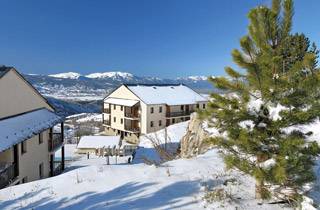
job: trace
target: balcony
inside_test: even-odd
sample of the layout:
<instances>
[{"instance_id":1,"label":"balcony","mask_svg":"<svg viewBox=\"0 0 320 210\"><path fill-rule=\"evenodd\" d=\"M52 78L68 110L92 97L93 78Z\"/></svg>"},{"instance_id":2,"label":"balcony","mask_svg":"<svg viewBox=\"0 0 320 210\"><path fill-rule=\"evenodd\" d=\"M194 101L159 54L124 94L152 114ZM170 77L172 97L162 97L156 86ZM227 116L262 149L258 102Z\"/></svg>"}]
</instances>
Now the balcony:
<instances>
[{"instance_id":1,"label":"balcony","mask_svg":"<svg viewBox=\"0 0 320 210\"><path fill-rule=\"evenodd\" d=\"M63 138L61 133L53 133L51 139L49 139L49 151L51 152L55 151L62 146L63 142Z\"/></svg>"},{"instance_id":2,"label":"balcony","mask_svg":"<svg viewBox=\"0 0 320 210\"><path fill-rule=\"evenodd\" d=\"M111 126L111 124L110 120L103 120L103 125L110 126Z\"/></svg>"},{"instance_id":3,"label":"balcony","mask_svg":"<svg viewBox=\"0 0 320 210\"><path fill-rule=\"evenodd\" d=\"M135 133L139 133L140 132L140 128L135 126L125 125L125 130L128 131Z\"/></svg>"},{"instance_id":4,"label":"balcony","mask_svg":"<svg viewBox=\"0 0 320 210\"><path fill-rule=\"evenodd\" d=\"M187 116L194 112L193 110L189 110L191 111L186 111L172 112L167 112L166 115L167 118L178 117L180 117Z\"/></svg>"},{"instance_id":5,"label":"balcony","mask_svg":"<svg viewBox=\"0 0 320 210\"><path fill-rule=\"evenodd\" d=\"M17 177L15 171L15 164L9 164L11 165L1 168L0 166L0 189L1 189L8 186L8 185L14 181L15 181L16 177Z\"/></svg>"},{"instance_id":6,"label":"balcony","mask_svg":"<svg viewBox=\"0 0 320 210\"><path fill-rule=\"evenodd\" d=\"M110 108L104 108L103 111L104 113L109 114L111 113Z\"/></svg>"},{"instance_id":7,"label":"balcony","mask_svg":"<svg viewBox=\"0 0 320 210\"><path fill-rule=\"evenodd\" d=\"M139 117L140 117L138 113L131 113L125 112L125 117L128 118L135 119L139 119Z\"/></svg>"}]
</instances>

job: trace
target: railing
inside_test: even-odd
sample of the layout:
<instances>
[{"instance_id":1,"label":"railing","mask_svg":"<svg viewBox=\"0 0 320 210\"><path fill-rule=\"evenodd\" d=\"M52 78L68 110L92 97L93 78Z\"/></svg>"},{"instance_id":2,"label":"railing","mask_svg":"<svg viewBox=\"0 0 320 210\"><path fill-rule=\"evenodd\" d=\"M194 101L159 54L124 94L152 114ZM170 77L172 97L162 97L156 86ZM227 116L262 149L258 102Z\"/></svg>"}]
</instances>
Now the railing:
<instances>
[{"instance_id":1,"label":"railing","mask_svg":"<svg viewBox=\"0 0 320 210\"><path fill-rule=\"evenodd\" d=\"M54 169L52 173L53 177L54 176L58 175L62 173L62 166L61 162L56 162L55 160L54 165Z\"/></svg>"},{"instance_id":2,"label":"railing","mask_svg":"<svg viewBox=\"0 0 320 210\"><path fill-rule=\"evenodd\" d=\"M189 111L184 111L174 112L170 112L166 113L166 117L174 117L185 116L189 115L195 111L191 110Z\"/></svg>"},{"instance_id":3,"label":"railing","mask_svg":"<svg viewBox=\"0 0 320 210\"><path fill-rule=\"evenodd\" d=\"M139 127L125 126L125 130L133 132L140 132L140 128Z\"/></svg>"},{"instance_id":4,"label":"railing","mask_svg":"<svg viewBox=\"0 0 320 210\"><path fill-rule=\"evenodd\" d=\"M125 112L125 117L130 118L139 118L139 114L137 113L129 113Z\"/></svg>"},{"instance_id":5,"label":"railing","mask_svg":"<svg viewBox=\"0 0 320 210\"><path fill-rule=\"evenodd\" d=\"M58 148L63 144L62 134L60 133L53 133L52 137L53 138L49 140L49 151L54 151Z\"/></svg>"},{"instance_id":6,"label":"railing","mask_svg":"<svg viewBox=\"0 0 320 210\"><path fill-rule=\"evenodd\" d=\"M12 182L14 181L16 177L15 170L15 164L12 164L7 167L1 170L0 168L0 189L1 189L7 186Z\"/></svg>"},{"instance_id":7,"label":"railing","mask_svg":"<svg viewBox=\"0 0 320 210\"><path fill-rule=\"evenodd\" d=\"M110 120L103 120L103 124L106 125L110 126L111 125Z\"/></svg>"},{"instance_id":8,"label":"railing","mask_svg":"<svg viewBox=\"0 0 320 210\"><path fill-rule=\"evenodd\" d=\"M108 108L104 108L103 112L104 110L104 113L110 114L110 109Z\"/></svg>"}]
</instances>

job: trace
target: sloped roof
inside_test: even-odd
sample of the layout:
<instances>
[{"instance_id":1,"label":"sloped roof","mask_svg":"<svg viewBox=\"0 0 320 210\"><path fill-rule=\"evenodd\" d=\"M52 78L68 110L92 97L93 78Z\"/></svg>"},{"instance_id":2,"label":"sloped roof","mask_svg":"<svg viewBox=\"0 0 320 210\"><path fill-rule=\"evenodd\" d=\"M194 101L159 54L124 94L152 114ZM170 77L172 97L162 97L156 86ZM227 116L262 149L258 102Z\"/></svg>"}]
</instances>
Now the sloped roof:
<instances>
[{"instance_id":1,"label":"sloped roof","mask_svg":"<svg viewBox=\"0 0 320 210\"><path fill-rule=\"evenodd\" d=\"M78 149L90 149L95 148L93 149L104 148L102 147L109 148L107 147L113 148L114 146L118 147L119 145L120 140L120 136L82 136L80 140L78 145L77 146Z\"/></svg>"},{"instance_id":2,"label":"sloped roof","mask_svg":"<svg viewBox=\"0 0 320 210\"><path fill-rule=\"evenodd\" d=\"M203 102L208 100L201 95L185 85L181 84L179 85L169 84L167 85L126 85L128 89L132 91L136 95L146 104L162 104L175 105L194 104L198 102Z\"/></svg>"},{"instance_id":3,"label":"sloped roof","mask_svg":"<svg viewBox=\"0 0 320 210\"><path fill-rule=\"evenodd\" d=\"M38 109L33 111L18 115L3 119L0 119L0 152L5 150L32 137L33 136L40 133L45 130L48 129L61 122L63 122L63 118L57 115L53 112L45 108L41 108L43 109Z\"/></svg>"},{"instance_id":4,"label":"sloped roof","mask_svg":"<svg viewBox=\"0 0 320 210\"><path fill-rule=\"evenodd\" d=\"M128 106L130 107L133 106L139 102L138 100L123 99L115 98L109 97L111 98L108 98L103 102L107 103L119 105Z\"/></svg>"},{"instance_id":5,"label":"sloped roof","mask_svg":"<svg viewBox=\"0 0 320 210\"><path fill-rule=\"evenodd\" d=\"M34 90L36 94L40 96L54 111L55 109L43 95L28 81L24 78L24 76L17 71L14 67L10 67L2 65L1 67L0 65L0 80L7 72L12 71L14 71L18 76L19 77L29 86Z\"/></svg>"}]
</instances>

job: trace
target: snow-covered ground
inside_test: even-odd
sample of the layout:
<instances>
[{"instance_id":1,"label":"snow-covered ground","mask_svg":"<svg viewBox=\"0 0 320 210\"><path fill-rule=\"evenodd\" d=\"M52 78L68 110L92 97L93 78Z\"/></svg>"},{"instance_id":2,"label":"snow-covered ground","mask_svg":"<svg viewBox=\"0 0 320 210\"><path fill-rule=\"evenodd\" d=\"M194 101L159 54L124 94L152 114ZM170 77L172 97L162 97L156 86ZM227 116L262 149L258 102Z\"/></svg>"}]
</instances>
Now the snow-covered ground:
<instances>
[{"instance_id":1,"label":"snow-covered ground","mask_svg":"<svg viewBox=\"0 0 320 210\"><path fill-rule=\"evenodd\" d=\"M193 159L178 159L164 163L159 166L149 165L137 161L132 164L127 164L127 157L117 159L117 165L114 157L110 159L111 165L106 165L106 160L92 155L89 160L84 157L71 163L65 173L55 177L7 188L0 191L0 209L107 209L203 209L281 209L285 207L275 204L259 203L254 197L254 187L255 183L252 178L237 171L226 172L224 164L218 149L214 149ZM181 123L168 127L167 133L172 142L178 142L186 130L187 123ZM137 157L143 155L151 155L146 150L152 151L152 145L148 143L147 138L143 137L141 141L141 147L137 152ZM225 198L209 203L203 198L209 192L224 192ZM148 136L159 138L161 142L165 142L163 138L165 133L163 130ZM72 145L69 149L72 153Z\"/></svg>"},{"instance_id":2,"label":"snow-covered ground","mask_svg":"<svg viewBox=\"0 0 320 210\"><path fill-rule=\"evenodd\" d=\"M140 148L139 148L135 159L134 162L139 163L144 162L146 158L150 161L155 162L160 162L160 158L153 145L151 141L157 142L157 143L162 145L166 143L167 143L168 147L170 147L171 151L177 150L181 139L185 135L186 131L189 121L188 121L176 124L167 127L166 131L163 129L154 133L151 133L144 136L140 137L140 145L139 143ZM165 135L167 135L167 138L165 138Z\"/></svg>"},{"instance_id":3,"label":"snow-covered ground","mask_svg":"<svg viewBox=\"0 0 320 210\"><path fill-rule=\"evenodd\" d=\"M116 165L106 165L103 158L89 159L90 166L85 165L86 160L80 161L81 165L76 169L55 177L8 188L0 191L0 209L119 209L235 209L235 207L242 209L281 209L281 206L276 205L264 204L260 205L254 198L254 180L237 172L226 173L224 170L224 165L217 149L214 149L205 154L193 159L181 159L168 162L160 167L150 166L143 164L128 165L124 163ZM203 199L207 190L223 189L230 194L230 198L223 201L218 201L211 204L206 203ZM234 179L238 181L230 181Z\"/></svg>"}]
</instances>

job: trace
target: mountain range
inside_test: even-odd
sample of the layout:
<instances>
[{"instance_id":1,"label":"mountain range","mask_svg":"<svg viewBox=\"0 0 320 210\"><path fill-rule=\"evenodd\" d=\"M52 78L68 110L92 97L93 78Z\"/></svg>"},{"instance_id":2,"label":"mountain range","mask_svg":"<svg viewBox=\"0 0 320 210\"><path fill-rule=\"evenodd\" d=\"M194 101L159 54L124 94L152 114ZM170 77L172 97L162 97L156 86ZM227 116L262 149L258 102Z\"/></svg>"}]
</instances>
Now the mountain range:
<instances>
[{"instance_id":1,"label":"mountain range","mask_svg":"<svg viewBox=\"0 0 320 210\"><path fill-rule=\"evenodd\" d=\"M85 101L100 100L116 87L122 84L128 83L133 84L178 84L182 83L202 93L206 93L213 89L212 85L207 81L207 77L203 76L198 76L182 77L171 79L166 79L155 77L142 77L134 75L130 73L117 71L119 72L112 72L94 73L86 75L83 75L76 72L71 72L47 75L25 74L25 78L42 94L47 97L58 99L80 101Z\"/></svg>"}]
</instances>

